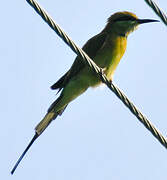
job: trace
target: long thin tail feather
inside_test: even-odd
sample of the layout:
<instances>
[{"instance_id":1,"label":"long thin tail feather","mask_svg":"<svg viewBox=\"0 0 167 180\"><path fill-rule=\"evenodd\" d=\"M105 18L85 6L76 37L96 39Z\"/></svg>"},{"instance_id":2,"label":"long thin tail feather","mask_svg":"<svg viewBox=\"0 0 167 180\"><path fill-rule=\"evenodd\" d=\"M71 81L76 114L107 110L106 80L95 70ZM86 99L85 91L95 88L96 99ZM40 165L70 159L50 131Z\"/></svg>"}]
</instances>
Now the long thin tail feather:
<instances>
[{"instance_id":1,"label":"long thin tail feather","mask_svg":"<svg viewBox=\"0 0 167 180\"><path fill-rule=\"evenodd\" d=\"M60 99L60 97L55 101L53 102L44 118L43 118L35 128L35 132L36 131L34 136L31 141L26 148L16 163L11 172L11 174L13 174L21 161L29 149L35 141L42 133L48 126L51 122L52 120L56 119L57 116L62 114L67 105L58 112L56 112L55 107L57 103Z\"/></svg>"},{"instance_id":2,"label":"long thin tail feather","mask_svg":"<svg viewBox=\"0 0 167 180\"><path fill-rule=\"evenodd\" d=\"M26 148L16 163L11 172L11 174L13 174L21 161L25 155L26 153L32 145L34 142L34 141L40 136L36 133Z\"/></svg>"}]
</instances>

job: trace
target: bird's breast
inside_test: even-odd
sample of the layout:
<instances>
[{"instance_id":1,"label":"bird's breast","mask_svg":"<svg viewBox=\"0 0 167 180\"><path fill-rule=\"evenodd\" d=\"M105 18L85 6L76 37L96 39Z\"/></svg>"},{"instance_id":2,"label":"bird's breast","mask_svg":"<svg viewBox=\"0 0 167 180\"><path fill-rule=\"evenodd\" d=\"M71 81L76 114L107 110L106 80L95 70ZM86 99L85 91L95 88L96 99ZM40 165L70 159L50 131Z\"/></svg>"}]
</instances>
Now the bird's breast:
<instances>
[{"instance_id":1,"label":"bird's breast","mask_svg":"<svg viewBox=\"0 0 167 180\"><path fill-rule=\"evenodd\" d=\"M125 52L126 48L126 44L127 42L126 37L118 37L112 38L112 37L108 39L102 50L101 55L100 53L98 58L97 56L97 63L100 67L104 68L104 73L106 74L107 78L111 80L116 69L121 59Z\"/></svg>"},{"instance_id":2,"label":"bird's breast","mask_svg":"<svg viewBox=\"0 0 167 180\"><path fill-rule=\"evenodd\" d=\"M120 61L126 49L126 39L125 37L113 38L112 37L107 39L101 48L93 59L94 62L100 67L104 69L104 72L109 80L112 80L112 78L116 68ZM84 68L82 73L81 71L81 74L84 82L90 86L94 87L99 85L101 82L100 78L89 68Z\"/></svg>"}]
</instances>

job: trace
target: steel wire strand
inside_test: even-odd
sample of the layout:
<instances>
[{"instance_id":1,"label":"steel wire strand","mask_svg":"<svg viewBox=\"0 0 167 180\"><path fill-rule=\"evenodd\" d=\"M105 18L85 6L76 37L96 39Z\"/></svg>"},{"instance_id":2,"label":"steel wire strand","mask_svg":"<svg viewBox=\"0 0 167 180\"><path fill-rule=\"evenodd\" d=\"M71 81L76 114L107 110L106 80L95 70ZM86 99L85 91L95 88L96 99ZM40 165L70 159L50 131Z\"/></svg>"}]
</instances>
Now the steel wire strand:
<instances>
[{"instance_id":1,"label":"steel wire strand","mask_svg":"<svg viewBox=\"0 0 167 180\"><path fill-rule=\"evenodd\" d=\"M167 25L167 16L165 14L158 6L154 1L150 0L145 0L145 1L153 10L161 19L164 23L165 24Z\"/></svg>"}]
</instances>

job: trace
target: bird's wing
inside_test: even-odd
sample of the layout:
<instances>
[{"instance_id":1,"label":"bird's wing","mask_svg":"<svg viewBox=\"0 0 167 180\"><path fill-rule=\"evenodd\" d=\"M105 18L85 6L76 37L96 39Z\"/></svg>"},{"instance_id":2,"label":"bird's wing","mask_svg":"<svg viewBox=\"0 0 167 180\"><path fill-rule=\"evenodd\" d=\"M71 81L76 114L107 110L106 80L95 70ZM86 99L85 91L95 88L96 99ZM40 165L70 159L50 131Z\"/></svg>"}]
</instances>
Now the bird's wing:
<instances>
[{"instance_id":1,"label":"bird's wing","mask_svg":"<svg viewBox=\"0 0 167 180\"><path fill-rule=\"evenodd\" d=\"M56 83L51 86L51 89L59 89L59 91L63 88L64 88L67 83L68 83L70 79L77 75L79 71L80 72L85 66L85 64L81 59L80 61L80 57L77 56L74 62L71 67ZM86 52L88 56L92 59L96 56L97 52L100 50L104 43L107 36L107 33L103 32L104 33L100 33L88 40L86 44L84 45L82 49Z\"/></svg>"}]
</instances>

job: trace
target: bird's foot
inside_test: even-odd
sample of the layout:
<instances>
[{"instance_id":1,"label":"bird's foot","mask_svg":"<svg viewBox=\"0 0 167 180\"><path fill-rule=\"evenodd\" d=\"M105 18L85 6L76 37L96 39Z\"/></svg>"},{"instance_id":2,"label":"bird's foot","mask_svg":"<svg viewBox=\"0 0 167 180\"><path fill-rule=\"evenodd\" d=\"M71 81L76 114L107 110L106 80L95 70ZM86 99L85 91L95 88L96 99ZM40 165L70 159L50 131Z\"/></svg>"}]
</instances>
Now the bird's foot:
<instances>
[{"instance_id":1,"label":"bird's foot","mask_svg":"<svg viewBox=\"0 0 167 180\"><path fill-rule=\"evenodd\" d=\"M106 69L100 68L100 72L99 75L100 73L100 78L103 83L104 83L103 75L104 76L105 75L104 70Z\"/></svg>"},{"instance_id":2,"label":"bird's foot","mask_svg":"<svg viewBox=\"0 0 167 180\"><path fill-rule=\"evenodd\" d=\"M111 86L113 81L111 80L109 80L109 81L109 82Z\"/></svg>"},{"instance_id":3,"label":"bird's foot","mask_svg":"<svg viewBox=\"0 0 167 180\"><path fill-rule=\"evenodd\" d=\"M105 68L100 68L100 74L102 75L106 74L104 72Z\"/></svg>"}]
</instances>

